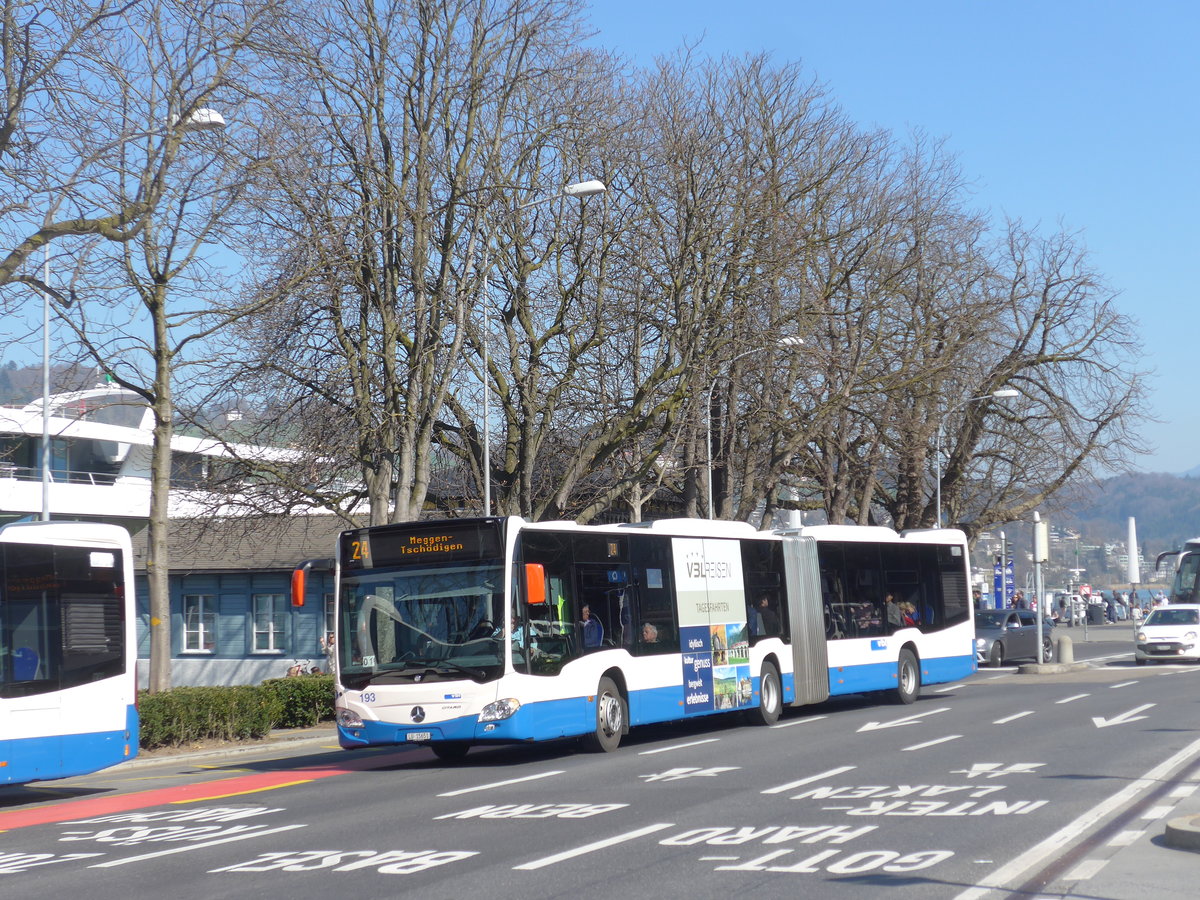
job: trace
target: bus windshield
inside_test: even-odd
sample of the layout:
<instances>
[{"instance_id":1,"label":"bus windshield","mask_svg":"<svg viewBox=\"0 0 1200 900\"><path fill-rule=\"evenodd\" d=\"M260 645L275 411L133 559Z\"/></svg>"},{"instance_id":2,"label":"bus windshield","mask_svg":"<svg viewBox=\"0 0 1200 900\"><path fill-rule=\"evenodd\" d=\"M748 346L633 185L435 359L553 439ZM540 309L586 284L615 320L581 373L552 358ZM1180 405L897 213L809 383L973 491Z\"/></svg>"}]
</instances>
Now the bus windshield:
<instances>
[{"instance_id":1,"label":"bus windshield","mask_svg":"<svg viewBox=\"0 0 1200 900\"><path fill-rule=\"evenodd\" d=\"M1171 603L1196 603L1196 586L1197 576L1200 571L1200 552L1186 552L1180 557L1171 596Z\"/></svg>"},{"instance_id":2,"label":"bus windshield","mask_svg":"<svg viewBox=\"0 0 1200 900\"><path fill-rule=\"evenodd\" d=\"M503 567L499 560L490 563L464 562L432 567L412 567L360 570L343 578L341 586L342 638L339 649L339 667L343 684L354 690L371 683L404 683L468 678L480 682L497 679L503 670L504 652L503 630L504 622Z\"/></svg>"}]
</instances>

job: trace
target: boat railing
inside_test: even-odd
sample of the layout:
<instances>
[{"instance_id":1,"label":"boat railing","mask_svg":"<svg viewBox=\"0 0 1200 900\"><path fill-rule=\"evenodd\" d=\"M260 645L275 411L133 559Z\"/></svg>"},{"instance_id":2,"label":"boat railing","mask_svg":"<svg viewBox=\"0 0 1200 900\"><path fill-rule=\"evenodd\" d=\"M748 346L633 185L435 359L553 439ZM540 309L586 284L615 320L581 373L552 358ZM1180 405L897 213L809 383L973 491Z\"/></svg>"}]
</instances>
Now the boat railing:
<instances>
[{"instance_id":1,"label":"boat railing","mask_svg":"<svg viewBox=\"0 0 1200 900\"><path fill-rule=\"evenodd\" d=\"M49 479L52 483L103 486L110 486L116 484L118 476L116 473L108 473L51 469ZM0 477L20 481L40 481L42 476L40 467L20 466L0 461Z\"/></svg>"}]
</instances>

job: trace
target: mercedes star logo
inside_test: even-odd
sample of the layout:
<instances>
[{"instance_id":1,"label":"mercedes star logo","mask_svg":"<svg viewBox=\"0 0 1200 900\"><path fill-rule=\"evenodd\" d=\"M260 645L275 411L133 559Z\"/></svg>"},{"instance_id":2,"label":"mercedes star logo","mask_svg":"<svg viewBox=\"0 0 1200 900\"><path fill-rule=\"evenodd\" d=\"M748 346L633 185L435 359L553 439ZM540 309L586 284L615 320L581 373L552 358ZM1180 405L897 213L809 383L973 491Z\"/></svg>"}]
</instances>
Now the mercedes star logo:
<instances>
[{"instance_id":1,"label":"mercedes star logo","mask_svg":"<svg viewBox=\"0 0 1200 900\"><path fill-rule=\"evenodd\" d=\"M426 716L424 709L419 706L417 706L412 709L412 718L415 723L422 723Z\"/></svg>"}]
</instances>

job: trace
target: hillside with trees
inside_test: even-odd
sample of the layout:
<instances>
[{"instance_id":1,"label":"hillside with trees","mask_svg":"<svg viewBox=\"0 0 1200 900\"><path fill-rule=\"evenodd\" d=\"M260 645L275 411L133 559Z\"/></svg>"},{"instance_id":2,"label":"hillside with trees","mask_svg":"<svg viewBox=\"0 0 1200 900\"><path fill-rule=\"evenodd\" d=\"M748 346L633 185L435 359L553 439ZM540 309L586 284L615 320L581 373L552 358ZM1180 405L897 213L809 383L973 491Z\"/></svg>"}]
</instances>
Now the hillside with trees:
<instances>
[{"instance_id":1,"label":"hillside with trees","mask_svg":"<svg viewBox=\"0 0 1200 900\"><path fill-rule=\"evenodd\" d=\"M1095 542L1125 539L1128 517L1135 516L1139 543L1155 552L1177 547L1185 540L1200 535L1200 479L1160 473L1144 474L1132 473L1106 479L1093 486L1076 488L1061 497L1051 515L1053 521L1078 530L1083 538Z\"/></svg>"}]
</instances>

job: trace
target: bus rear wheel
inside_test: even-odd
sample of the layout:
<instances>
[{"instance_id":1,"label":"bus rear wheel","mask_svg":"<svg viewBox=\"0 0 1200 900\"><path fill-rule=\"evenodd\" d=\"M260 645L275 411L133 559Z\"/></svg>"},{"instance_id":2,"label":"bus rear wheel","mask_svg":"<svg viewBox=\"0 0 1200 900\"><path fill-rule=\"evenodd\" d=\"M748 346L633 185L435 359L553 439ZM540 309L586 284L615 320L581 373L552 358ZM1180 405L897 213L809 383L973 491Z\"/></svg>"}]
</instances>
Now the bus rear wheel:
<instances>
[{"instance_id":1,"label":"bus rear wheel","mask_svg":"<svg viewBox=\"0 0 1200 900\"><path fill-rule=\"evenodd\" d=\"M913 703L919 696L921 684L920 671L916 657L911 650L905 648L900 651L897 666L897 685L895 698L898 703L907 705Z\"/></svg>"},{"instance_id":2,"label":"bus rear wheel","mask_svg":"<svg viewBox=\"0 0 1200 900\"><path fill-rule=\"evenodd\" d=\"M590 752L611 752L617 749L626 726L626 709L624 699L615 683L609 677L602 677L599 682L596 697L596 718L595 731L583 736L583 746Z\"/></svg>"},{"instance_id":3,"label":"bus rear wheel","mask_svg":"<svg viewBox=\"0 0 1200 900\"><path fill-rule=\"evenodd\" d=\"M747 716L750 722L755 725L772 726L779 720L782 710L782 695L781 682L778 670L772 662L765 662L760 677L759 705L747 711Z\"/></svg>"}]
</instances>

